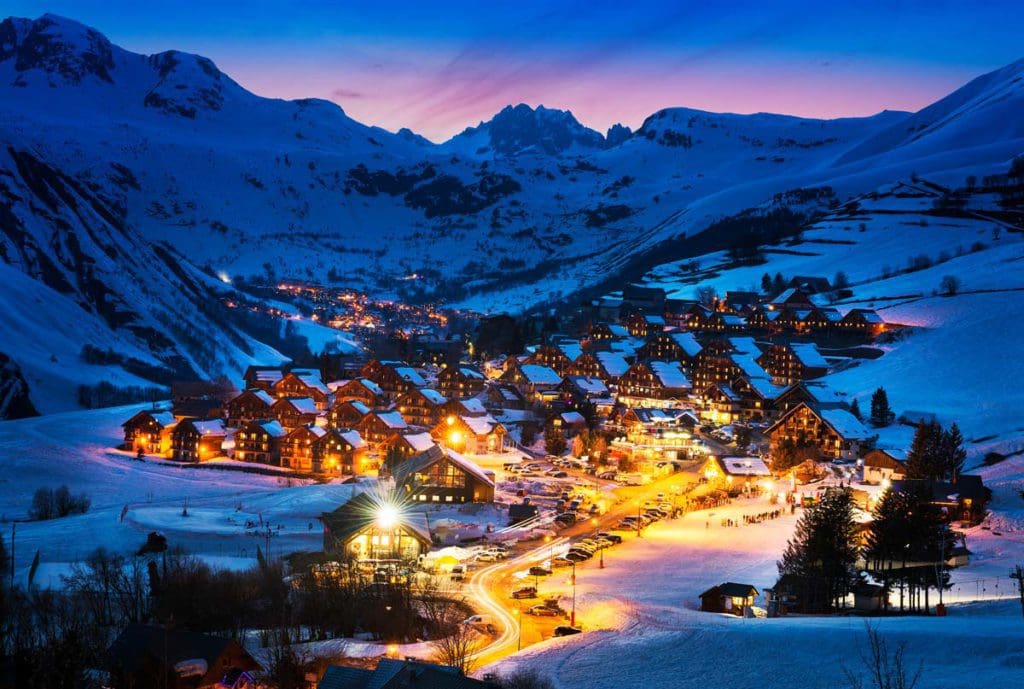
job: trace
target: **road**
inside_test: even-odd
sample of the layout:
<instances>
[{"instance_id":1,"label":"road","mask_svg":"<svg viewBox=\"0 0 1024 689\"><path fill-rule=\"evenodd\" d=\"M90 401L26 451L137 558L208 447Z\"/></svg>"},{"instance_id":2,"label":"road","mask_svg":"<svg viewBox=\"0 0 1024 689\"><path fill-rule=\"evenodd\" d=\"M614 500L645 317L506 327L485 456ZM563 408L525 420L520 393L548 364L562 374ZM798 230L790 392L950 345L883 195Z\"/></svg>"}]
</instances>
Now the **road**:
<instances>
[{"instance_id":1,"label":"road","mask_svg":"<svg viewBox=\"0 0 1024 689\"><path fill-rule=\"evenodd\" d=\"M698 475L695 468L675 473L640 487L619 486L616 491L621 498L593 523L593 519L585 519L565 529L554 540L518 545L507 560L488 565L474 572L466 587L466 593L478 613L492 615L499 633L473 655L473 659L478 667L490 664L516 652L520 649L549 638L555 626L570 622L562 617L534 617L520 613L520 602L524 609L540 603L539 599L516 601L509 596L515 585L527 585L530 581L517 581L514 575L563 551L571 541L601 530L611 531L624 516L637 514L645 501L654 499L658 493L664 493L671 500L674 486L678 492L697 482ZM600 554L576 567L597 567ZM625 538L636 535L636 531L617 531ZM577 619L577 627L582 626L586 621ZM581 474L582 478L592 482L592 477Z\"/></svg>"}]
</instances>

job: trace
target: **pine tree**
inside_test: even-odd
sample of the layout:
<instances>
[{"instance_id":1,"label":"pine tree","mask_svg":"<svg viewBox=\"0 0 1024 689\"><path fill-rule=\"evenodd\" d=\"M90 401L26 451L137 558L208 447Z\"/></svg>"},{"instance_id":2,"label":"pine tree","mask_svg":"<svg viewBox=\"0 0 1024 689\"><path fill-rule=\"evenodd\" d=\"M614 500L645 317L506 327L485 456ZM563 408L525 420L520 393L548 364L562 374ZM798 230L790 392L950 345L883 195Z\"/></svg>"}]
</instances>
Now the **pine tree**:
<instances>
[{"instance_id":1,"label":"pine tree","mask_svg":"<svg viewBox=\"0 0 1024 689\"><path fill-rule=\"evenodd\" d=\"M871 412L870 421L875 427L887 426L891 424L893 419L893 414L890 408L886 391L883 387L879 387L872 395L871 404Z\"/></svg>"},{"instance_id":2,"label":"pine tree","mask_svg":"<svg viewBox=\"0 0 1024 689\"><path fill-rule=\"evenodd\" d=\"M906 546L910 541L910 529L907 520L908 513L912 511L911 504L905 493L890 490L885 492L873 510L873 518L868 531L864 555L866 570L885 587L887 595L893 584L904 580L904 573L903 565L909 553Z\"/></svg>"},{"instance_id":3,"label":"pine tree","mask_svg":"<svg viewBox=\"0 0 1024 689\"><path fill-rule=\"evenodd\" d=\"M855 565L857 559L856 528L854 517L854 504L851 491L843 489L834 489L826 492L819 504L805 511L797 524L793 538L788 541L782 560L777 563L779 574L790 574L821 579L827 584L830 605L834 607L846 596L858 580Z\"/></svg>"},{"instance_id":4,"label":"pine tree","mask_svg":"<svg viewBox=\"0 0 1024 689\"><path fill-rule=\"evenodd\" d=\"M923 479L930 480L943 478L945 472L942 454L942 445L943 431L937 421L932 421L928 423L920 423L916 431L906 460L907 477L911 479Z\"/></svg>"},{"instance_id":5,"label":"pine tree","mask_svg":"<svg viewBox=\"0 0 1024 689\"><path fill-rule=\"evenodd\" d=\"M940 444L940 453L943 472L943 477L955 482L962 471L966 458L966 451L963 446L963 437L958 425L954 422L947 431L943 432Z\"/></svg>"},{"instance_id":6,"label":"pine tree","mask_svg":"<svg viewBox=\"0 0 1024 689\"><path fill-rule=\"evenodd\" d=\"M763 275L761 279L761 289L762 293L767 294L771 293L773 286L772 277L766 272Z\"/></svg>"},{"instance_id":7,"label":"pine tree","mask_svg":"<svg viewBox=\"0 0 1024 689\"><path fill-rule=\"evenodd\" d=\"M781 273L777 272L774 277L772 287L773 296L776 296L784 291L786 287L785 285L785 281Z\"/></svg>"},{"instance_id":8,"label":"pine tree","mask_svg":"<svg viewBox=\"0 0 1024 689\"><path fill-rule=\"evenodd\" d=\"M858 419L862 421L862 414L860 409L858 400L854 399L851 404L850 409L850 413Z\"/></svg>"},{"instance_id":9,"label":"pine tree","mask_svg":"<svg viewBox=\"0 0 1024 689\"><path fill-rule=\"evenodd\" d=\"M546 452L550 455L557 456L563 455L567 448L567 441L564 434L560 429L550 426L545 432L544 439Z\"/></svg>"}]
</instances>

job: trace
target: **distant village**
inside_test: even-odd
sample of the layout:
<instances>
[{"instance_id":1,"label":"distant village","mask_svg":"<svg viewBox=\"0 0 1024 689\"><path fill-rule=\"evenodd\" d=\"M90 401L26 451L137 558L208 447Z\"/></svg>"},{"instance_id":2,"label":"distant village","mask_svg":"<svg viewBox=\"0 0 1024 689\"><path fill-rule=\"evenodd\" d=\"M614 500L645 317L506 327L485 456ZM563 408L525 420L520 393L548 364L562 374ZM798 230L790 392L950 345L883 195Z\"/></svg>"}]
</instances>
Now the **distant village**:
<instances>
[{"instance_id":1,"label":"distant village","mask_svg":"<svg viewBox=\"0 0 1024 689\"><path fill-rule=\"evenodd\" d=\"M855 463L865 484L889 483L905 478L906 448L876 448L877 426L892 423L887 399L881 418L868 423L855 401L821 381L829 374L883 353L872 344L902 328L869 309L825 306L837 289L826 277L769 278L762 292L701 293L701 300L668 299L663 289L630 285L577 311L578 335L547 331L531 344L524 341L522 323L507 314L483 318L473 337L412 340L405 360L378 357L374 351L332 359L330 367L250 366L237 389L205 383L176 384L172 410L143 410L123 423L125 450L187 463L216 461L320 478L390 476L414 501L433 503L493 501L496 476L475 464L474 457L499 455L514 450L526 457L573 455L589 475L635 484L682 469L684 462L705 461L704 478L740 485L775 475L805 482L821 474L821 462ZM292 290L321 294L314 287L288 286Z\"/></svg>"}]
</instances>

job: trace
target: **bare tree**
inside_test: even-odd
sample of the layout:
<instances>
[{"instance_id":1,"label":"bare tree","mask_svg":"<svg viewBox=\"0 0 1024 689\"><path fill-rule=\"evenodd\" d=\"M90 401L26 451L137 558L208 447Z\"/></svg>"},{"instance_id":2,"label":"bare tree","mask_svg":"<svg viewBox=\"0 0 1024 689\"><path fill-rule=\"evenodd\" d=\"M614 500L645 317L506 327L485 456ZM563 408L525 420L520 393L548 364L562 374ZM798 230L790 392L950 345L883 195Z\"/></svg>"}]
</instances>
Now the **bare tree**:
<instances>
[{"instance_id":1,"label":"bare tree","mask_svg":"<svg viewBox=\"0 0 1024 689\"><path fill-rule=\"evenodd\" d=\"M483 645L479 635L469 624L456 624L449 634L441 637L433 642L434 654L434 662L458 668L464 674L469 675L475 670L479 661L476 655Z\"/></svg>"},{"instance_id":2,"label":"bare tree","mask_svg":"<svg viewBox=\"0 0 1024 689\"><path fill-rule=\"evenodd\" d=\"M537 670L530 668L515 671L499 678L496 683L500 689L555 689L554 684L548 677L540 674Z\"/></svg>"},{"instance_id":3,"label":"bare tree","mask_svg":"<svg viewBox=\"0 0 1024 689\"><path fill-rule=\"evenodd\" d=\"M959 291L961 287L961 282L958 277L951 275L945 275L940 282L940 291L945 296L955 296Z\"/></svg>"},{"instance_id":4,"label":"bare tree","mask_svg":"<svg viewBox=\"0 0 1024 689\"><path fill-rule=\"evenodd\" d=\"M894 649L890 650L888 643L875 626L866 622L865 627L868 640L867 649L861 651L862 671L858 673L844 667L848 688L853 689L914 689L920 679L923 668L923 661L919 662L914 670L909 667L905 658L906 642L899 642Z\"/></svg>"},{"instance_id":5,"label":"bare tree","mask_svg":"<svg viewBox=\"0 0 1024 689\"><path fill-rule=\"evenodd\" d=\"M714 287L710 285L704 285L697 288L696 293L697 298L700 304L709 308L713 306L716 300L717 295Z\"/></svg>"}]
</instances>

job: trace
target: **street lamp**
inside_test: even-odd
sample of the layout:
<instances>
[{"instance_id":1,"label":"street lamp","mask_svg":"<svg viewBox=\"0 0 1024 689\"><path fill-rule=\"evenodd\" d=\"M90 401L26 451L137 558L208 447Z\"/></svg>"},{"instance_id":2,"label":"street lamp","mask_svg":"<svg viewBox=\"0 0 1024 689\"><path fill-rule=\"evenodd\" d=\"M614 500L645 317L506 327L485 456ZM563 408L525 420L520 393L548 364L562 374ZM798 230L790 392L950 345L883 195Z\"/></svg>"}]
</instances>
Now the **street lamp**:
<instances>
[{"instance_id":1,"label":"street lamp","mask_svg":"<svg viewBox=\"0 0 1024 689\"><path fill-rule=\"evenodd\" d=\"M604 564L604 552L605 548L599 548L599 568L603 569L605 565ZM592 518L591 522L594 527L597 528L599 523L597 518ZM595 535L596 537L597 532L595 529Z\"/></svg>"},{"instance_id":2,"label":"street lamp","mask_svg":"<svg viewBox=\"0 0 1024 689\"><path fill-rule=\"evenodd\" d=\"M572 591L572 604L571 611L570 626L575 627L576 611L575 612L576 598L576 563L574 559L572 566L572 573L571 577Z\"/></svg>"},{"instance_id":3,"label":"street lamp","mask_svg":"<svg viewBox=\"0 0 1024 689\"><path fill-rule=\"evenodd\" d=\"M640 538L642 537L641 530L642 523L641 519L642 515L641 508L642 510L642 502L639 500L637 500L638 513L637 516L637 537Z\"/></svg>"},{"instance_id":4,"label":"street lamp","mask_svg":"<svg viewBox=\"0 0 1024 689\"><path fill-rule=\"evenodd\" d=\"M517 652L521 650L522 618L522 606L520 602L516 610L517 632Z\"/></svg>"}]
</instances>

